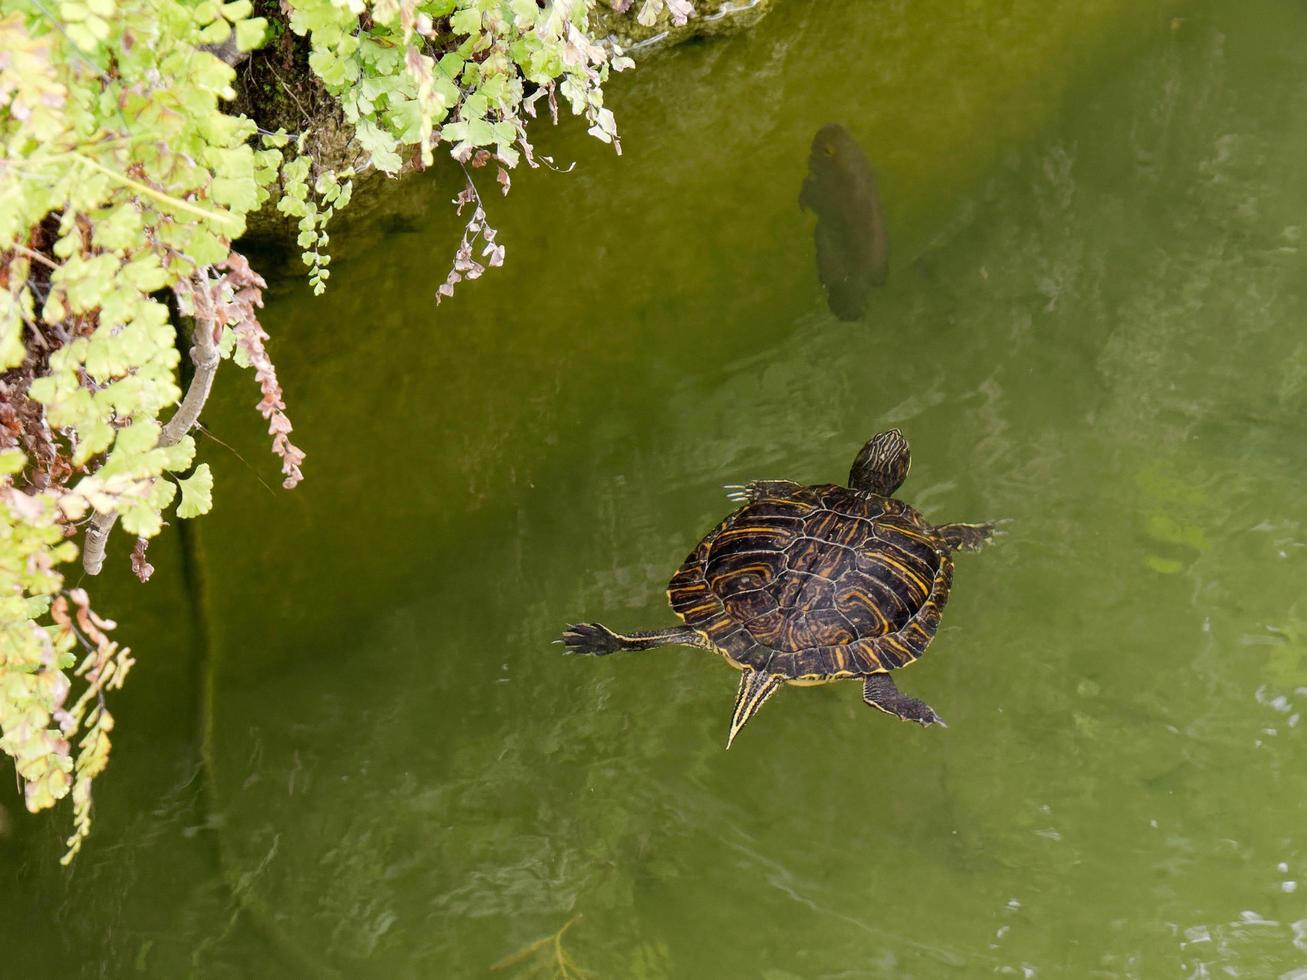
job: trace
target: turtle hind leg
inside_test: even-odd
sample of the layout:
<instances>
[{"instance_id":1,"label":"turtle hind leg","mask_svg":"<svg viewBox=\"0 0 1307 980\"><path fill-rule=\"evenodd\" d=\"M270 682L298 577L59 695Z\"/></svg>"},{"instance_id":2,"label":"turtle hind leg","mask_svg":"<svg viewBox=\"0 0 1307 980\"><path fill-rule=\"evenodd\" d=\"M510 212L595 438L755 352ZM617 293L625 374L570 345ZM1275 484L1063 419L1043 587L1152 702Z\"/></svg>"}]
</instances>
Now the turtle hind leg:
<instances>
[{"instance_id":1,"label":"turtle hind leg","mask_svg":"<svg viewBox=\"0 0 1307 980\"><path fill-rule=\"evenodd\" d=\"M680 645L707 647L707 643L697 632L687 627L676 627L660 630L635 632L626 634L617 633L598 623L570 624L558 640L553 641L565 645L567 653L601 656L624 651L640 651L666 645Z\"/></svg>"},{"instance_id":2,"label":"turtle hind leg","mask_svg":"<svg viewBox=\"0 0 1307 980\"><path fill-rule=\"evenodd\" d=\"M887 673L878 673L867 677L864 684L864 701L871 706L906 721L913 721L926 727L936 723L942 727L948 727L941 717L925 702L905 695L899 691L893 681Z\"/></svg>"},{"instance_id":3,"label":"turtle hind leg","mask_svg":"<svg viewBox=\"0 0 1307 980\"><path fill-rule=\"evenodd\" d=\"M997 535L1003 533L992 523L952 523L937 526L935 530L945 541L951 550L974 551L979 550Z\"/></svg>"},{"instance_id":4,"label":"turtle hind leg","mask_svg":"<svg viewBox=\"0 0 1307 980\"><path fill-rule=\"evenodd\" d=\"M767 700L782 686L784 678L748 668L743 668L727 740L727 749L731 748L734 738L761 706Z\"/></svg>"}]
</instances>

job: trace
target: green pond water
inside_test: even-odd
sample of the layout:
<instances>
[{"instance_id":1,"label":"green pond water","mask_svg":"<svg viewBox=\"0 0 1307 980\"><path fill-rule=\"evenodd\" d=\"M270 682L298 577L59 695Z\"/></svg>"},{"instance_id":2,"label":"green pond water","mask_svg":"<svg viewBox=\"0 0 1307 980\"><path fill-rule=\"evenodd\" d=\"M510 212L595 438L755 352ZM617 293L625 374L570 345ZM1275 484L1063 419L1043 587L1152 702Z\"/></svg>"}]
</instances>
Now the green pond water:
<instances>
[{"instance_id":1,"label":"green pond water","mask_svg":"<svg viewBox=\"0 0 1307 980\"><path fill-rule=\"evenodd\" d=\"M251 377L226 369L206 420L249 464L202 440L219 479L214 513L154 543L155 578L143 588L118 570L93 586L141 661L116 701L115 761L99 782L96 831L71 871L57 866L68 815L28 816L14 794L0 795L0 977L518 977L547 966L552 946L492 974L491 965L572 922L560 944L574 963L602 978L1307 977L1307 614L1306 440L1307 10L1301 3L790 3L744 33L656 54L608 93L625 137L620 159L572 124L539 133L539 148L575 171L519 173L506 200L484 192L508 262L437 309L431 299L459 236L450 169L379 188L380 209L339 227L329 295L313 300L291 258L257 253L273 281L265 317L308 475L293 494L277 489ZM720 485L762 477L841 482L864 439L893 424L912 440L915 468L900 495L937 521L1010 518L1007 537L981 554L962 555L938 640L898 681L951 724L923 731L866 708L857 683L782 691L724 752L737 675L716 656L678 647L599 660L563 657L550 640L577 619L640 630L673 624L664 583L699 537L730 509ZM827 310L814 267L811 218L796 207L812 133L831 120L846 125L878 167L892 246L890 277L861 323L840 323Z\"/></svg>"}]
</instances>

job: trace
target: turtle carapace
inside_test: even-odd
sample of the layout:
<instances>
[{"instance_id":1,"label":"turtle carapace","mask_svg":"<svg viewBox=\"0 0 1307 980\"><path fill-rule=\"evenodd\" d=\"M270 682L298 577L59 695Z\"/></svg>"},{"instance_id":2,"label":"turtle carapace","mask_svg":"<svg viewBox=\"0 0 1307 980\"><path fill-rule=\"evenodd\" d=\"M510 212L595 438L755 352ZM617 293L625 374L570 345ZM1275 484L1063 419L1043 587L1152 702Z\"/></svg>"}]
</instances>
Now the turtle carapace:
<instances>
[{"instance_id":1,"label":"turtle carapace","mask_svg":"<svg viewBox=\"0 0 1307 980\"><path fill-rule=\"evenodd\" d=\"M978 549L995 534L993 524L932 524L913 508L892 496L906 478L910 464L910 447L898 429L875 435L856 456L847 487L829 484L805 486L787 481L759 481L730 489L742 505L707 534L671 579L667 597L684 626L645 632L617 633L596 622L571 625L559 640L573 653L600 655L680 643L717 652L742 674L727 739L728 747L743 726L781 685L806 685L861 678L865 703L892 715L927 726L944 722L928 704L900 693L888 673L919 659L935 636L951 588L954 551Z\"/></svg>"}]
</instances>

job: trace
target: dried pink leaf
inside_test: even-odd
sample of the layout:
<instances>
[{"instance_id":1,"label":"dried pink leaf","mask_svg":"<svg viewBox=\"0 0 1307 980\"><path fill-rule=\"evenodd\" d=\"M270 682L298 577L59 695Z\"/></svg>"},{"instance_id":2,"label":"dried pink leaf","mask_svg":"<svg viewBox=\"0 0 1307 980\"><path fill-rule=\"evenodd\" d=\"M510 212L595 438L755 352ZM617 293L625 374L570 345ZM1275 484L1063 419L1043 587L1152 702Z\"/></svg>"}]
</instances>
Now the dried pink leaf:
<instances>
[{"instance_id":1,"label":"dried pink leaf","mask_svg":"<svg viewBox=\"0 0 1307 980\"><path fill-rule=\"evenodd\" d=\"M130 556L131 567L138 580L144 583L149 580L154 571L154 566L146 559L146 553L148 546L148 540L142 537L138 537Z\"/></svg>"},{"instance_id":2,"label":"dried pink leaf","mask_svg":"<svg viewBox=\"0 0 1307 980\"><path fill-rule=\"evenodd\" d=\"M253 368L262 396L257 405L258 410L269 422L269 433L280 437L273 440L273 450L282 460L282 472L287 476L282 485L290 490L303 478L298 465L303 460L304 454L283 436L291 430L291 424L284 414L285 404L274 366L263 343L269 339L253 311L263 305L262 290L267 283L250 269L248 261L234 251L220 267L228 271L215 282L214 290L231 296L222 315L223 321L231 325L238 344Z\"/></svg>"}]
</instances>

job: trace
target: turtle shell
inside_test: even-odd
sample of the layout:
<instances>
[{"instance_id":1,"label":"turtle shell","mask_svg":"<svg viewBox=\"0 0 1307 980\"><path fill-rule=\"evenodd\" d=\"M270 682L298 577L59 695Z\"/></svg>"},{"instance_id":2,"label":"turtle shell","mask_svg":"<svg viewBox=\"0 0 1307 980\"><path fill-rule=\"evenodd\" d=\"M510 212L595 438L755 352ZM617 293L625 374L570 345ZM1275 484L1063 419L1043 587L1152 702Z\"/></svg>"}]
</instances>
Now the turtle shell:
<instances>
[{"instance_id":1,"label":"turtle shell","mask_svg":"<svg viewBox=\"0 0 1307 980\"><path fill-rule=\"evenodd\" d=\"M670 581L668 593L673 610L737 664L791 679L818 680L861 676L898 668L920 657L936 633L951 583L952 564L947 547L915 510L898 500L834 485L803 486L781 483L768 485L768 495L733 512L702 540Z\"/></svg>"}]
</instances>

